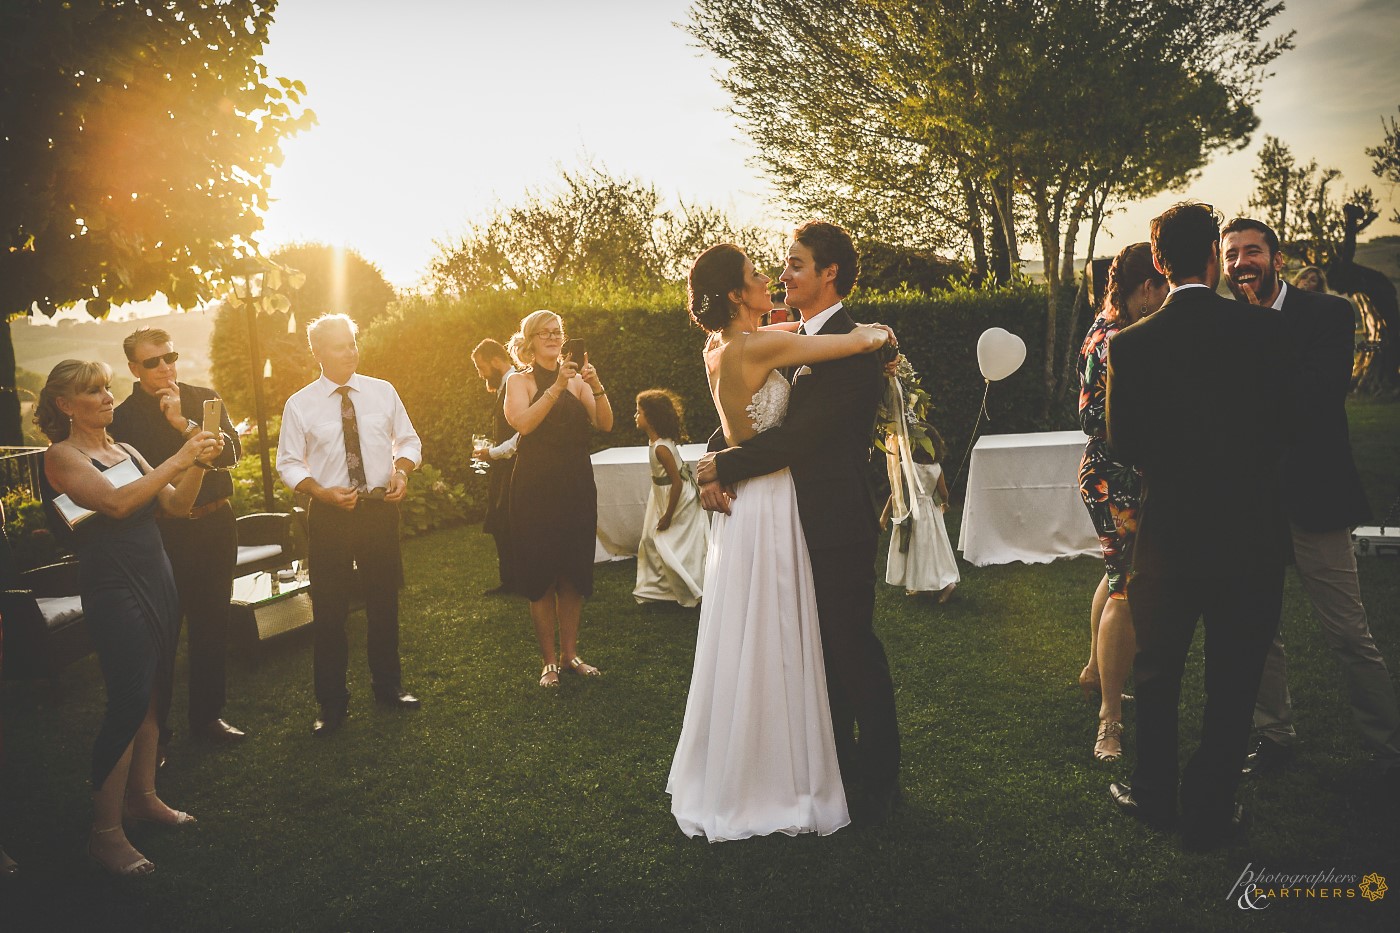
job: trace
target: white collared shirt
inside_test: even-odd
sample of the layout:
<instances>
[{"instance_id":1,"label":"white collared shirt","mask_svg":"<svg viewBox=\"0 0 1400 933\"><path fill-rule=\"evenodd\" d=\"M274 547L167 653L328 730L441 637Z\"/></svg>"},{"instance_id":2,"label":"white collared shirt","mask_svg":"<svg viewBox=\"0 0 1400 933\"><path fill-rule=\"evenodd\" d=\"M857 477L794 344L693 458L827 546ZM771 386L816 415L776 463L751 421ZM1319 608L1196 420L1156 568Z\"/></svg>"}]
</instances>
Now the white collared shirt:
<instances>
[{"instance_id":1,"label":"white collared shirt","mask_svg":"<svg viewBox=\"0 0 1400 933\"><path fill-rule=\"evenodd\" d=\"M1280 288L1279 293L1276 298L1271 304L1271 308L1275 310L1281 310L1288 287L1286 282L1280 281Z\"/></svg>"},{"instance_id":2,"label":"white collared shirt","mask_svg":"<svg viewBox=\"0 0 1400 933\"><path fill-rule=\"evenodd\" d=\"M829 308L803 321L802 328L804 333L808 335L818 334L827 321L838 311L843 307L843 303L839 301Z\"/></svg>"},{"instance_id":3,"label":"white collared shirt","mask_svg":"<svg viewBox=\"0 0 1400 933\"><path fill-rule=\"evenodd\" d=\"M1170 298L1174 294L1180 291L1190 288L1208 288L1210 287L1203 283L1188 283L1178 286L1172 287L1167 294L1166 298Z\"/></svg>"},{"instance_id":4,"label":"white collared shirt","mask_svg":"<svg viewBox=\"0 0 1400 933\"><path fill-rule=\"evenodd\" d=\"M276 466L283 482L293 489L309 477L323 487L350 486L341 413L340 386L323 376L290 396L284 408ZM346 383L351 389L349 397L355 409L367 487L387 487L399 457L421 465L421 442L395 389L389 382L355 373Z\"/></svg>"}]
</instances>

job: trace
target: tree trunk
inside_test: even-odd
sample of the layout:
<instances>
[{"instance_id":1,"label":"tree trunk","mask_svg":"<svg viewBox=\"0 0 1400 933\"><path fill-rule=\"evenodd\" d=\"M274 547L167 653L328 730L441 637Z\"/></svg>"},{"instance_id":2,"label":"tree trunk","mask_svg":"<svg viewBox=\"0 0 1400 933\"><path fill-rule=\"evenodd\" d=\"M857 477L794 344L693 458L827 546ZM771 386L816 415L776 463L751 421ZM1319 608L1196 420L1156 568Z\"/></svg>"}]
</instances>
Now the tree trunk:
<instances>
[{"instance_id":1,"label":"tree trunk","mask_svg":"<svg viewBox=\"0 0 1400 933\"><path fill-rule=\"evenodd\" d=\"M1041 242L1046 293L1046 318L1042 374L1043 394L1040 418L1042 422L1047 420L1055 396L1056 378L1058 300L1061 280L1059 266L1060 250L1058 217L1053 216L1049 196L1043 185L1038 185L1031 191Z\"/></svg>"},{"instance_id":2,"label":"tree trunk","mask_svg":"<svg viewBox=\"0 0 1400 933\"><path fill-rule=\"evenodd\" d=\"M11 326L8 318L0 318L0 446L23 446L24 438L20 414L20 405L17 387L17 363L12 339Z\"/></svg>"},{"instance_id":3,"label":"tree trunk","mask_svg":"<svg viewBox=\"0 0 1400 933\"><path fill-rule=\"evenodd\" d=\"M1336 252L1337 260L1326 269L1329 284L1334 290L1355 296L1360 307L1367 336L1354 367L1354 391L1371 396L1392 397L1400 393L1400 309L1394 284L1380 271L1357 264L1354 260L1358 233L1371 223L1378 215L1354 204L1344 204L1343 209L1345 223L1343 240Z\"/></svg>"},{"instance_id":4,"label":"tree trunk","mask_svg":"<svg viewBox=\"0 0 1400 933\"><path fill-rule=\"evenodd\" d=\"M979 285L986 280L990 272L987 252L986 235L977 187L967 173L959 171L968 217L968 232L973 251L974 261L973 280Z\"/></svg>"},{"instance_id":5,"label":"tree trunk","mask_svg":"<svg viewBox=\"0 0 1400 933\"><path fill-rule=\"evenodd\" d=\"M991 186L992 199L998 222L1003 234L1008 264L1013 275L1020 272L1021 261L1016 231L1013 183L1008 175L993 179Z\"/></svg>"},{"instance_id":6,"label":"tree trunk","mask_svg":"<svg viewBox=\"0 0 1400 933\"><path fill-rule=\"evenodd\" d=\"M1061 282L1072 282L1076 273L1075 262L1075 249L1078 235L1082 220L1093 189L1086 187L1085 191L1078 197L1071 211L1066 228L1061 266ZM1092 258L1091 252L1088 258Z\"/></svg>"}]
</instances>

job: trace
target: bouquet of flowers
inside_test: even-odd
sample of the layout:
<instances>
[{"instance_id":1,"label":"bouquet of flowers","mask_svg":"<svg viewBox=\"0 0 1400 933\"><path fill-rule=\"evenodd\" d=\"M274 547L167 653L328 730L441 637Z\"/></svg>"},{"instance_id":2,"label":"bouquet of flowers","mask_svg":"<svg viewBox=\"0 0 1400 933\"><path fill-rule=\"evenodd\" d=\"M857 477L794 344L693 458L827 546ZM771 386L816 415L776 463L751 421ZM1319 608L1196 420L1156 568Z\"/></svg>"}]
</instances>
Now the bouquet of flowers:
<instances>
[{"instance_id":1,"label":"bouquet of flowers","mask_svg":"<svg viewBox=\"0 0 1400 933\"><path fill-rule=\"evenodd\" d=\"M931 396L922 388L918 375L906 357L900 354L895 375L889 378L877 415L874 431L874 445L887 454L893 454L886 443L889 435L900 437L906 433L910 444L920 446L932 457L936 457L934 446L927 433L926 422L933 408Z\"/></svg>"}]
</instances>

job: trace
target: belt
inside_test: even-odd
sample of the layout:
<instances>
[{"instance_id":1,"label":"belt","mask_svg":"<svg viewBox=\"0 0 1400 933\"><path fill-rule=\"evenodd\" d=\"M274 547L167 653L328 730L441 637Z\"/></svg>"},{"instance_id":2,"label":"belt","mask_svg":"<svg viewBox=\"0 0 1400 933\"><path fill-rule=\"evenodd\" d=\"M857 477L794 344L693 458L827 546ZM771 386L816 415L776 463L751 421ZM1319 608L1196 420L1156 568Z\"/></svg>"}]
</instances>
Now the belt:
<instances>
[{"instance_id":1,"label":"belt","mask_svg":"<svg viewBox=\"0 0 1400 933\"><path fill-rule=\"evenodd\" d=\"M224 497L212 501L204 505L192 508L187 517L190 520L198 520L211 514L226 506L229 502L229 497Z\"/></svg>"}]
</instances>

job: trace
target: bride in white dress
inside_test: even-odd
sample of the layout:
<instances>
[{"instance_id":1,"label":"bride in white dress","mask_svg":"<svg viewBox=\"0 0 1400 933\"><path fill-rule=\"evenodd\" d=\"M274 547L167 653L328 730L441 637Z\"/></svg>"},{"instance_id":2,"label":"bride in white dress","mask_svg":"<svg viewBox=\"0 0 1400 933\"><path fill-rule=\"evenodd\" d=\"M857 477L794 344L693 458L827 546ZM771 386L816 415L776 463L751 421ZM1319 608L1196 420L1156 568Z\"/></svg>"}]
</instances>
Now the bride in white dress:
<instances>
[{"instance_id":1,"label":"bride in white dress","mask_svg":"<svg viewBox=\"0 0 1400 933\"><path fill-rule=\"evenodd\" d=\"M835 750L811 568L790 473L787 469L739 482L729 514L715 513L707 559L694 667L681 734L667 784L673 814L684 833L717 842L775 833L835 832L850 821ZM783 422L791 385L777 370L802 366L876 350L888 338L884 328L863 326L843 335L801 336L783 329L759 329L760 319L769 309L768 280L736 246L725 244L706 250L690 271L690 314L712 335L704 354L711 391L727 444L734 445Z\"/></svg>"}]
</instances>

